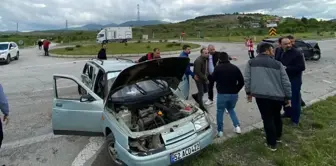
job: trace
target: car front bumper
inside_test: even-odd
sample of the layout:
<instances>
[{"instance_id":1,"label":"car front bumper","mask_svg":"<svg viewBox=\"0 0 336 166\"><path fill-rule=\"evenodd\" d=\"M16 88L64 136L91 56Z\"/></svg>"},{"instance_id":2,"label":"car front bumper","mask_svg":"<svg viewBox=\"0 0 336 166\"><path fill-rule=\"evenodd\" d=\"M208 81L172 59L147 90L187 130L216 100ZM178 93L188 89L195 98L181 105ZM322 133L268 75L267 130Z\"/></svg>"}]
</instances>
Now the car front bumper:
<instances>
[{"instance_id":1,"label":"car front bumper","mask_svg":"<svg viewBox=\"0 0 336 166\"><path fill-rule=\"evenodd\" d=\"M7 57L7 54L5 53L1 54L0 55L0 62L2 62L6 61Z\"/></svg>"},{"instance_id":2,"label":"car front bumper","mask_svg":"<svg viewBox=\"0 0 336 166\"><path fill-rule=\"evenodd\" d=\"M125 149L119 144L116 142L115 146L118 156L119 159L129 166L167 166L172 164L171 161L170 154L180 150L188 147L198 142L200 143L200 148L202 149L198 152L200 152L205 148L210 145L213 141L213 128L210 124L210 128L209 128L196 136L197 137L190 140L191 139L186 139L177 143L172 147L161 152L152 155L146 156L136 156L132 154Z\"/></svg>"}]
</instances>

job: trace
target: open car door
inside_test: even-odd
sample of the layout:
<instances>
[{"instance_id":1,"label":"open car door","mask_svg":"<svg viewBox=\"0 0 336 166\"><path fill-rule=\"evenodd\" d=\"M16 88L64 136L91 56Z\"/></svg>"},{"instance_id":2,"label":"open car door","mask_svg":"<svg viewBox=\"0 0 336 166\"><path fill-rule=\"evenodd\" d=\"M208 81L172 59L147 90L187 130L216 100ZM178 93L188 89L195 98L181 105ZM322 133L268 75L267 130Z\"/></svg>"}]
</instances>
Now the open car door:
<instances>
[{"instance_id":1,"label":"open car door","mask_svg":"<svg viewBox=\"0 0 336 166\"><path fill-rule=\"evenodd\" d=\"M178 86L178 88L174 90L174 93L181 98L187 100L189 96L190 87L188 79L186 75L184 75L182 79L182 80Z\"/></svg>"},{"instance_id":2,"label":"open car door","mask_svg":"<svg viewBox=\"0 0 336 166\"><path fill-rule=\"evenodd\" d=\"M93 92L79 80L73 76L53 74L54 83L54 98L52 108L52 128L55 135L70 135L93 136L103 136L102 127L102 115L104 108L103 100ZM82 94L78 93L77 87L83 88Z\"/></svg>"}]
</instances>

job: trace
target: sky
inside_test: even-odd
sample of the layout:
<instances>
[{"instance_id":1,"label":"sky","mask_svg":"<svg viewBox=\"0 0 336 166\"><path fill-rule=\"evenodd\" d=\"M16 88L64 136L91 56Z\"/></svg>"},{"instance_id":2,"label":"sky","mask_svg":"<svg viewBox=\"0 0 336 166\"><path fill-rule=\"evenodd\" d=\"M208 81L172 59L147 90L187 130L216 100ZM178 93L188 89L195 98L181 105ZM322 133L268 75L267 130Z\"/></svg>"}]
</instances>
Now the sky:
<instances>
[{"instance_id":1,"label":"sky","mask_svg":"<svg viewBox=\"0 0 336 166\"><path fill-rule=\"evenodd\" d=\"M321 19L331 19L335 18L336 8L336 0L23 0L1 0L0 7L0 31L9 30L16 30L17 22L20 31L34 30L55 29L64 28L66 20L68 20L68 27L74 27L94 23L102 24L119 23L137 19L137 3L140 7L140 20L158 20L176 22L204 15L215 14L239 12L255 12L283 16L316 18Z\"/></svg>"}]
</instances>

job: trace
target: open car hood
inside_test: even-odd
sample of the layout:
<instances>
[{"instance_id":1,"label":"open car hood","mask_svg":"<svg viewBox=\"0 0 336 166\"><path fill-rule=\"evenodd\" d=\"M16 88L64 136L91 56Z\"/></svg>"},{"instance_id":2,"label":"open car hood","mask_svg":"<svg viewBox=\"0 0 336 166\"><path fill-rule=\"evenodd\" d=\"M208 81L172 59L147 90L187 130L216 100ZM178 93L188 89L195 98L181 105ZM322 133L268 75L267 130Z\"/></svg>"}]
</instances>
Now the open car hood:
<instances>
[{"instance_id":1,"label":"open car hood","mask_svg":"<svg viewBox=\"0 0 336 166\"><path fill-rule=\"evenodd\" d=\"M190 59L186 57L170 57L168 58L164 58L152 60L136 64L125 69L119 74L115 80L110 88L109 93L110 95L120 89L124 87L141 81L155 79L160 79L166 81L171 88L176 89L181 81L184 74L189 63L190 63Z\"/></svg>"}]
</instances>

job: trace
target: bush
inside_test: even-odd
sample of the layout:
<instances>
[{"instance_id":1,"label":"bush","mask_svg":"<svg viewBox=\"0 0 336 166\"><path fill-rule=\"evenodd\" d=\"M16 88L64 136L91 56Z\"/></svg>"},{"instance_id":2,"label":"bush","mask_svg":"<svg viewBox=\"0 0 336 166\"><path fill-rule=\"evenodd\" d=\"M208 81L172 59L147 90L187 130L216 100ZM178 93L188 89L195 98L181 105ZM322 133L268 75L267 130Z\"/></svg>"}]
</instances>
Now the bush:
<instances>
[{"instance_id":1,"label":"bush","mask_svg":"<svg viewBox=\"0 0 336 166\"><path fill-rule=\"evenodd\" d=\"M168 42L167 38L166 40L165 38L164 42Z\"/></svg>"},{"instance_id":2,"label":"bush","mask_svg":"<svg viewBox=\"0 0 336 166\"><path fill-rule=\"evenodd\" d=\"M73 51L74 49L74 47L66 47L65 50L68 51Z\"/></svg>"},{"instance_id":3,"label":"bush","mask_svg":"<svg viewBox=\"0 0 336 166\"><path fill-rule=\"evenodd\" d=\"M152 47L149 45L148 44L146 48L149 49Z\"/></svg>"},{"instance_id":4,"label":"bush","mask_svg":"<svg viewBox=\"0 0 336 166\"><path fill-rule=\"evenodd\" d=\"M138 40L137 43L141 43L141 40Z\"/></svg>"},{"instance_id":5,"label":"bush","mask_svg":"<svg viewBox=\"0 0 336 166\"><path fill-rule=\"evenodd\" d=\"M151 41L148 41L148 43L151 43Z\"/></svg>"},{"instance_id":6,"label":"bush","mask_svg":"<svg viewBox=\"0 0 336 166\"><path fill-rule=\"evenodd\" d=\"M159 42L162 43L162 40L160 38Z\"/></svg>"},{"instance_id":7,"label":"bush","mask_svg":"<svg viewBox=\"0 0 336 166\"><path fill-rule=\"evenodd\" d=\"M170 48L174 46L174 44L172 43L170 43L165 46L168 48Z\"/></svg>"},{"instance_id":8,"label":"bush","mask_svg":"<svg viewBox=\"0 0 336 166\"><path fill-rule=\"evenodd\" d=\"M77 48L81 47L81 45L76 45L76 49Z\"/></svg>"},{"instance_id":9,"label":"bush","mask_svg":"<svg viewBox=\"0 0 336 166\"><path fill-rule=\"evenodd\" d=\"M126 42L123 44L126 46L128 46L128 43Z\"/></svg>"}]
</instances>

